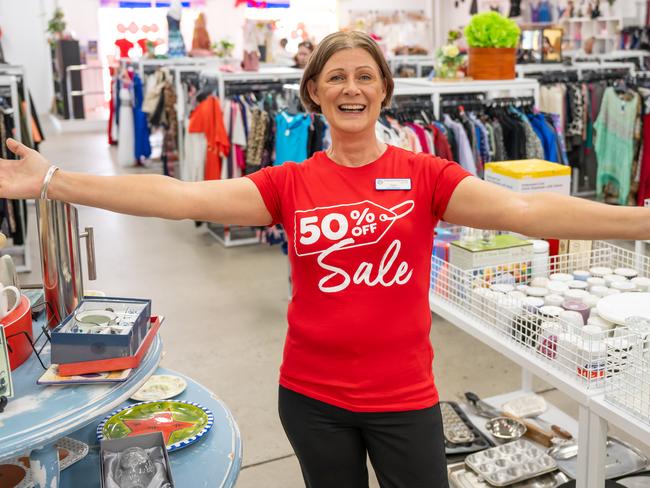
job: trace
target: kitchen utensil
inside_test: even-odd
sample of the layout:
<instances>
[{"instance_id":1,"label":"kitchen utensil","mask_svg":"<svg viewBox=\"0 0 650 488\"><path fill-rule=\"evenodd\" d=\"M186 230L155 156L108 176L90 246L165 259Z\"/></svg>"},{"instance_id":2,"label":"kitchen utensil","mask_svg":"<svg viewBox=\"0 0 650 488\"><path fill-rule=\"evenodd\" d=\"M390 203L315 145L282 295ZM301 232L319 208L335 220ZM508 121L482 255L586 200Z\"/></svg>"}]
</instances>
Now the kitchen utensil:
<instances>
[{"instance_id":1,"label":"kitchen utensil","mask_svg":"<svg viewBox=\"0 0 650 488\"><path fill-rule=\"evenodd\" d=\"M625 319L630 316L637 316L650 318L650 293L631 292L633 293L621 293L604 297L598 303L597 308L599 316L608 321L621 325L625 325Z\"/></svg>"},{"instance_id":2,"label":"kitchen utensil","mask_svg":"<svg viewBox=\"0 0 650 488\"><path fill-rule=\"evenodd\" d=\"M635 447L617 438L609 436L607 444L605 466L605 475L606 479L611 479L637 472L644 469L648 464L648 458ZM570 458L557 460L557 465L560 470L568 476L575 479L577 475L577 457L574 456Z\"/></svg>"},{"instance_id":3,"label":"kitchen utensil","mask_svg":"<svg viewBox=\"0 0 650 488\"><path fill-rule=\"evenodd\" d=\"M76 307L84 295L83 290L83 278L80 257L80 238L86 238L86 248L88 264L88 277L91 281L96 279L94 247L94 233L92 227L87 227L85 233L79 233L77 209L72 205L64 202L51 200L37 200L37 218L43 275L48 327L52 328L60 324Z\"/></svg>"},{"instance_id":4,"label":"kitchen utensil","mask_svg":"<svg viewBox=\"0 0 650 488\"><path fill-rule=\"evenodd\" d=\"M464 462L448 464L448 476L451 488L490 488L490 485L478 475L467 468ZM518 483L512 486L512 488L555 488L570 479L566 475L558 471L543 475L527 480Z\"/></svg>"},{"instance_id":5,"label":"kitchen utensil","mask_svg":"<svg viewBox=\"0 0 650 488\"><path fill-rule=\"evenodd\" d=\"M531 442L522 439L469 455L465 461L466 465L494 486L505 486L553 471L557 468L556 461Z\"/></svg>"},{"instance_id":6,"label":"kitchen utensil","mask_svg":"<svg viewBox=\"0 0 650 488\"><path fill-rule=\"evenodd\" d=\"M520 438L526 433L526 427L523 422L509 417L495 417L488 421L485 426L486 430L494 437L503 441L512 441Z\"/></svg>"},{"instance_id":7,"label":"kitchen utensil","mask_svg":"<svg viewBox=\"0 0 650 488\"><path fill-rule=\"evenodd\" d=\"M6 286L14 286L18 288L19 282L16 270L15 265L11 256L7 254L0 257L0 283Z\"/></svg>"},{"instance_id":8,"label":"kitchen utensil","mask_svg":"<svg viewBox=\"0 0 650 488\"><path fill-rule=\"evenodd\" d=\"M547 404L545 400L542 396L535 394L531 394L527 395L523 395L508 401L502 405L502 410L512 415L519 417L536 417L544 413L547 409Z\"/></svg>"},{"instance_id":9,"label":"kitchen utensil","mask_svg":"<svg viewBox=\"0 0 650 488\"><path fill-rule=\"evenodd\" d=\"M14 286L4 286L0 282L0 320L6 316L10 313L17 308L20 303L21 299L20 291Z\"/></svg>"},{"instance_id":10,"label":"kitchen utensil","mask_svg":"<svg viewBox=\"0 0 650 488\"><path fill-rule=\"evenodd\" d=\"M456 402L448 401L440 401L441 411L447 407L451 408L462 421L465 425L474 435L474 440L470 442L462 444L457 444L450 442L445 438L445 452L448 457L458 455L466 456L468 454L486 449L494 446L494 443L481 431L475 426L464 411ZM444 429L445 418L443 415L443 431Z\"/></svg>"},{"instance_id":11,"label":"kitchen utensil","mask_svg":"<svg viewBox=\"0 0 650 488\"><path fill-rule=\"evenodd\" d=\"M512 418L523 423L527 429L524 435L525 437L538 443L546 447L550 447L552 443L553 434L545 431L533 422L511 415L506 412L502 412L483 401L475 393L469 392L465 392L465 396L468 401L475 409L478 415L488 418L500 417L503 416Z\"/></svg>"}]
</instances>

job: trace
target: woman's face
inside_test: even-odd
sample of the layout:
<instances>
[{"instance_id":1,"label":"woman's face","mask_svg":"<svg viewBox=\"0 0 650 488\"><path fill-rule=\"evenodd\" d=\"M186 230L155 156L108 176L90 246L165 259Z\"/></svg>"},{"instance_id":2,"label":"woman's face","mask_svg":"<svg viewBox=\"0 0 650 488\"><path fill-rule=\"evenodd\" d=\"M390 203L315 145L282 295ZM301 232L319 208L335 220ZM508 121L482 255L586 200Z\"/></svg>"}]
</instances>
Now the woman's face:
<instances>
[{"instance_id":1,"label":"woman's face","mask_svg":"<svg viewBox=\"0 0 650 488\"><path fill-rule=\"evenodd\" d=\"M300 46L296 54L296 65L300 68L305 68L311 54L311 50L305 46Z\"/></svg>"},{"instance_id":2,"label":"woman's face","mask_svg":"<svg viewBox=\"0 0 650 488\"><path fill-rule=\"evenodd\" d=\"M357 133L373 129L381 110L381 105L386 95L386 85L377 64L368 52L360 48L349 48L337 52L328 60L316 80L310 81L308 87L312 100L318 104L332 129L344 132Z\"/></svg>"}]
</instances>

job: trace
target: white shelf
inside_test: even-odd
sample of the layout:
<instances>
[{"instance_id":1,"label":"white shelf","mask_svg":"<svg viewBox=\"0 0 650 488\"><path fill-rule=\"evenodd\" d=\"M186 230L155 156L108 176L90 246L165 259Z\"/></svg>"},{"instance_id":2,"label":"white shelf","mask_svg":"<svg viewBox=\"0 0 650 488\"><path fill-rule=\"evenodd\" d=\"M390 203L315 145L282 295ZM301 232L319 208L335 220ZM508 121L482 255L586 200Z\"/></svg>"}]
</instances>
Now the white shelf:
<instances>
[{"instance_id":1,"label":"white shelf","mask_svg":"<svg viewBox=\"0 0 650 488\"><path fill-rule=\"evenodd\" d=\"M645 424L634 416L622 409L608 402L603 395L597 395L590 399L590 410L601 418L627 433L647 446L650 446L650 425Z\"/></svg>"}]
</instances>

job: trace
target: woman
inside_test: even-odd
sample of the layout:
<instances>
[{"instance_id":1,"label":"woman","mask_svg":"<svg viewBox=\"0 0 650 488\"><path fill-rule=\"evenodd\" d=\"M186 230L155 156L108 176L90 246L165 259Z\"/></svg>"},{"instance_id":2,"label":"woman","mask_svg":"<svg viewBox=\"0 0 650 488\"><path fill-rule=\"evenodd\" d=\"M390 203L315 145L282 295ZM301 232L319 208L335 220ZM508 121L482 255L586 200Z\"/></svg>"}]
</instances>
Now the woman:
<instances>
[{"instance_id":1,"label":"woman","mask_svg":"<svg viewBox=\"0 0 650 488\"><path fill-rule=\"evenodd\" d=\"M307 66L309 59L311 55L314 50L313 44L309 41L304 41L298 44L298 50L294 57L294 63L293 67L296 68L303 69Z\"/></svg>"},{"instance_id":2,"label":"woman","mask_svg":"<svg viewBox=\"0 0 650 488\"><path fill-rule=\"evenodd\" d=\"M301 81L301 97L305 108L325 115L331 127L332 146L300 164L290 163L264 169L245 178L189 183L157 175L98 176L58 171L38 154L11 140L8 147L22 158L18 161L0 160L0 197L22 198L48 197L135 215L250 225L284 224L290 240L293 295L288 310L288 330L280 376L279 411L283 426L299 460L307 487L368 487L366 455L370 458L382 487L447 487L446 467L440 411L433 377L428 296L432 232L438 220L480 228L513 230L525 235L582 239L601 238L650 239L650 209L618 208L555 194L520 195L472 177L455 163L385 145L375 137L375 124L381 109L389 104L394 84L388 67L376 43L364 33L336 33L325 37L312 56Z\"/></svg>"}]
</instances>

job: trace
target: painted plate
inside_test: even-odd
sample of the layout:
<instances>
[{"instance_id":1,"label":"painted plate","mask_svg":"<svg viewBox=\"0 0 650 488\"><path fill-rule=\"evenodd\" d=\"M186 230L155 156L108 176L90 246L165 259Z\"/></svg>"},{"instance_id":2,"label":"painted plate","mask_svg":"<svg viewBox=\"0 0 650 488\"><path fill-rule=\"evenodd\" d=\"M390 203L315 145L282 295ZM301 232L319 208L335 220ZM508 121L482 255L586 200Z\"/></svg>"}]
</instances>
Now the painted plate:
<instances>
[{"instance_id":1,"label":"painted plate","mask_svg":"<svg viewBox=\"0 0 650 488\"><path fill-rule=\"evenodd\" d=\"M152 375L138 391L130 397L137 401L157 401L172 398L180 394L186 389L187 385L186 381L182 377L171 375Z\"/></svg>"},{"instance_id":2,"label":"painted plate","mask_svg":"<svg viewBox=\"0 0 650 488\"><path fill-rule=\"evenodd\" d=\"M597 305L598 315L606 320L623 326L627 317L636 316L640 316L650 319L650 293L630 292L632 293L622 293L610 295L600 299Z\"/></svg>"},{"instance_id":3,"label":"painted plate","mask_svg":"<svg viewBox=\"0 0 650 488\"><path fill-rule=\"evenodd\" d=\"M202 438L213 427L214 417L210 410L196 403L181 401L166 400L137 403L115 411L104 419L97 427L97 440L122 438L159 431L162 433L168 453L184 448Z\"/></svg>"}]
</instances>

